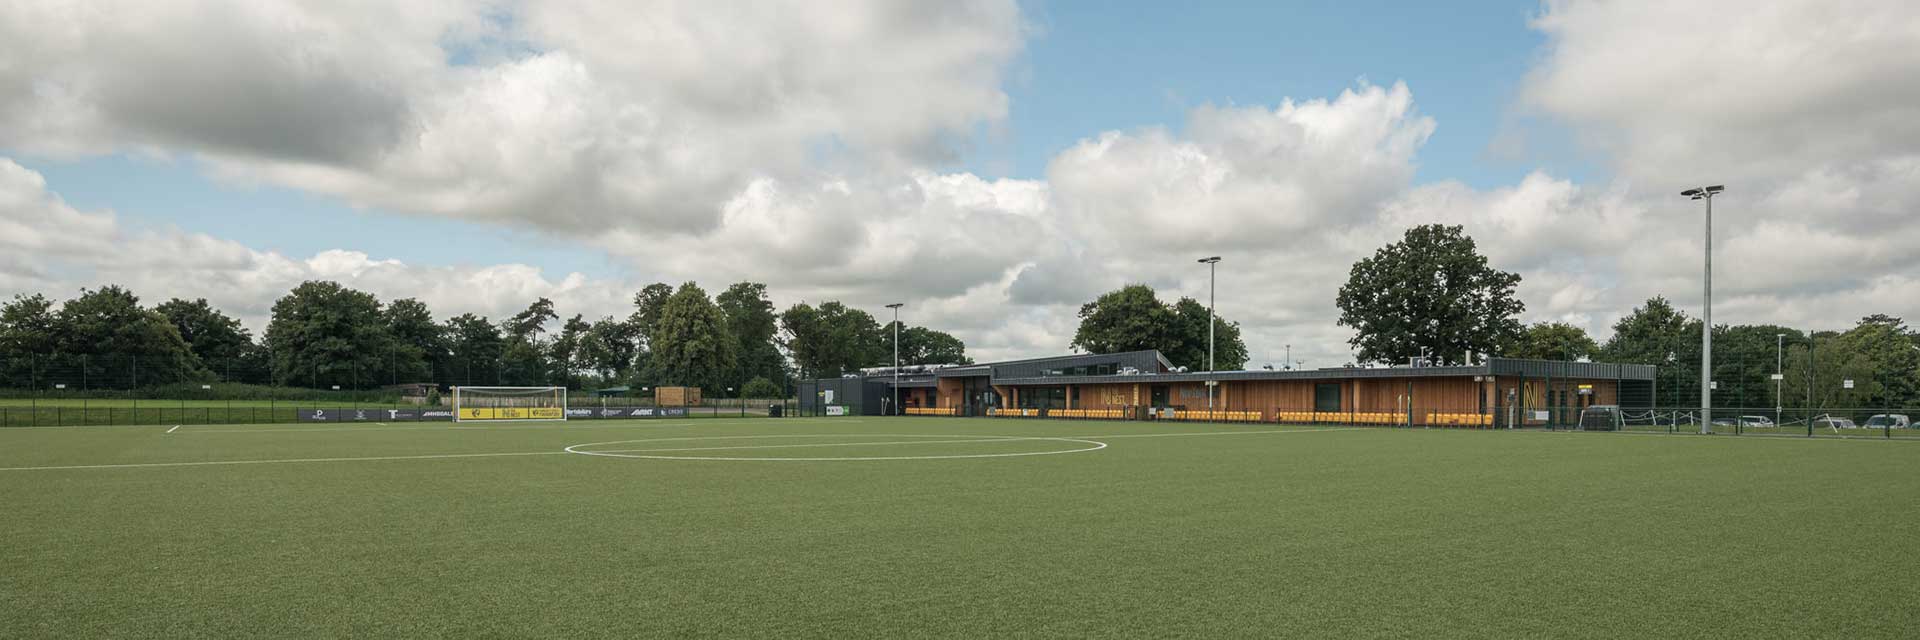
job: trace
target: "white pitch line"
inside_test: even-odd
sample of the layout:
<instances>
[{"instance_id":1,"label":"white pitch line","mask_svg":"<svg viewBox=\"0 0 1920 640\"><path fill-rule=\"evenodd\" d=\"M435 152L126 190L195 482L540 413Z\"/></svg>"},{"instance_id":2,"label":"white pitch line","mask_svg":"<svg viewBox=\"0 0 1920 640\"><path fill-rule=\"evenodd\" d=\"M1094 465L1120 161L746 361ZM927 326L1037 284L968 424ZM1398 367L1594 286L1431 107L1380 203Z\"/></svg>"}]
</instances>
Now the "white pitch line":
<instances>
[{"instance_id":1,"label":"white pitch line","mask_svg":"<svg viewBox=\"0 0 1920 640\"><path fill-rule=\"evenodd\" d=\"M1188 432L1133 434L1073 435L1057 436L1069 438L1125 438L1230 435L1272 434L1285 433L1310 433L1366 430L1362 428L1348 427L1346 428L1300 429L1242 431Z\"/></svg>"},{"instance_id":2,"label":"white pitch line","mask_svg":"<svg viewBox=\"0 0 1920 640\"><path fill-rule=\"evenodd\" d=\"M149 463L138 463L0 468L0 472L11 471L74 470L132 468L244 465L258 465L262 464L410 460L492 457L514 456L559 455L568 453L564 451L542 451L538 452L518 452L393 456L243 460Z\"/></svg>"},{"instance_id":3,"label":"white pitch line","mask_svg":"<svg viewBox=\"0 0 1920 640\"><path fill-rule=\"evenodd\" d=\"M164 433L170 434L181 427L181 425L175 425L169 429Z\"/></svg>"},{"instance_id":4,"label":"white pitch line","mask_svg":"<svg viewBox=\"0 0 1920 640\"><path fill-rule=\"evenodd\" d=\"M290 426L277 428L243 429L200 429L185 433L203 434L220 433L296 433L361 431L384 432L407 430L455 430L496 431L517 430L596 429L649 428L715 425L762 424L766 419L729 420L711 419L695 419L690 421L663 422L650 419L631 421L642 424L611 424L568 426L498 426L476 427L444 426L392 426L378 430L370 426L348 427L319 427L315 428Z\"/></svg>"},{"instance_id":5,"label":"white pitch line","mask_svg":"<svg viewBox=\"0 0 1920 640\"><path fill-rule=\"evenodd\" d=\"M1031 440L1050 440L1056 438L1040 437L1026 437L1001 437L959 440L932 440L802 444L752 445L709 447L647 449L625 449L581 451L575 453L641 453L761 449L891 445L906 444L927 444L1009 442Z\"/></svg>"}]
</instances>

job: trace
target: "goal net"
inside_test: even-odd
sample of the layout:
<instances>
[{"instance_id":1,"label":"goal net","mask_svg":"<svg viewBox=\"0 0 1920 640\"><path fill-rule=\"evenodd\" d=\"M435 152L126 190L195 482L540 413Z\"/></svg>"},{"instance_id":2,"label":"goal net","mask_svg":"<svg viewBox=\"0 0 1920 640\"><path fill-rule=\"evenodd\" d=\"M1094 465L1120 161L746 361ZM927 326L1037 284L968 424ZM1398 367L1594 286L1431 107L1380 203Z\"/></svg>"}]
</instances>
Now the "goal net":
<instances>
[{"instance_id":1,"label":"goal net","mask_svg":"<svg viewBox=\"0 0 1920 640\"><path fill-rule=\"evenodd\" d=\"M456 421L498 422L505 421L565 421L567 393L564 387L453 387L453 399Z\"/></svg>"}]
</instances>

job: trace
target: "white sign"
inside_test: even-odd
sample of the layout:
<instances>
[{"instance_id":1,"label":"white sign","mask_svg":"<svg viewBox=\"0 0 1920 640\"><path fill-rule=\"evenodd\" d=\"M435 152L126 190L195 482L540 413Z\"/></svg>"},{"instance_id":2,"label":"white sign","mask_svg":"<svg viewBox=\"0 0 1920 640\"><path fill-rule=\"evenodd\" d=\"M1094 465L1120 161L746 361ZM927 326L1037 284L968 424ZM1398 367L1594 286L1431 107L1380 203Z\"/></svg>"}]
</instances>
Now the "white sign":
<instances>
[{"instance_id":1,"label":"white sign","mask_svg":"<svg viewBox=\"0 0 1920 640\"><path fill-rule=\"evenodd\" d=\"M1218 381L1212 380L1208 380L1205 384L1210 387L1218 385Z\"/></svg>"},{"instance_id":2,"label":"white sign","mask_svg":"<svg viewBox=\"0 0 1920 640\"><path fill-rule=\"evenodd\" d=\"M1715 390L1719 389L1718 388L1718 382L1716 381L1712 381L1710 385L1710 389Z\"/></svg>"},{"instance_id":3,"label":"white sign","mask_svg":"<svg viewBox=\"0 0 1920 640\"><path fill-rule=\"evenodd\" d=\"M1855 387L1854 381L1851 379L1844 379L1843 382L1843 389L1854 389Z\"/></svg>"},{"instance_id":4,"label":"white sign","mask_svg":"<svg viewBox=\"0 0 1920 640\"><path fill-rule=\"evenodd\" d=\"M1549 411L1543 410L1533 411L1533 420L1542 421L1550 420Z\"/></svg>"},{"instance_id":5,"label":"white sign","mask_svg":"<svg viewBox=\"0 0 1920 640\"><path fill-rule=\"evenodd\" d=\"M834 403L835 391L830 389L824 391L824 404L830 405Z\"/></svg>"},{"instance_id":6,"label":"white sign","mask_svg":"<svg viewBox=\"0 0 1920 640\"><path fill-rule=\"evenodd\" d=\"M846 407L844 406L835 405L826 407L826 415L831 416L842 416L846 415Z\"/></svg>"},{"instance_id":7,"label":"white sign","mask_svg":"<svg viewBox=\"0 0 1920 640\"><path fill-rule=\"evenodd\" d=\"M341 387L338 385L332 385L331 388L333 390L340 390Z\"/></svg>"},{"instance_id":8,"label":"white sign","mask_svg":"<svg viewBox=\"0 0 1920 640\"><path fill-rule=\"evenodd\" d=\"M68 386L67 385L63 383L59 383L61 384L56 384L55 383L54 388L59 389L64 389Z\"/></svg>"},{"instance_id":9,"label":"white sign","mask_svg":"<svg viewBox=\"0 0 1920 640\"><path fill-rule=\"evenodd\" d=\"M1783 374L1776 373L1770 375L1770 379L1778 381L1784 379Z\"/></svg>"},{"instance_id":10,"label":"white sign","mask_svg":"<svg viewBox=\"0 0 1920 640\"><path fill-rule=\"evenodd\" d=\"M210 390L212 385L208 385L204 384L202 386L201 384L201 389L206 390Z\"/></svg>"}]
</instances>

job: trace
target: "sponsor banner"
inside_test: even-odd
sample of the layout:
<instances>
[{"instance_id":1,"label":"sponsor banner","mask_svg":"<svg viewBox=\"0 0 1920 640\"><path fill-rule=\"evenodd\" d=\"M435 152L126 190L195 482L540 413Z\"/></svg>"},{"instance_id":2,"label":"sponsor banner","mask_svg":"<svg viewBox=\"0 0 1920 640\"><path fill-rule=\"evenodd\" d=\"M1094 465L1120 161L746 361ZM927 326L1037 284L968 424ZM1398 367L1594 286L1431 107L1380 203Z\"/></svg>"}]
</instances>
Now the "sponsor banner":
<instances>
[{"instance_id":1,"label":"sponsor banner","mask_svg":"<svg viewBox=\"0 0 1920 640\"><path fill-rule=\"evenodd\" d=\"M324 408L320 409L299 409L297 415L300 422L390 422L419 420L420 411L413 409L388 409L366 408L362 409L346 408Z\"/></svg>"},{"instance_id":2,"label":"sponsor banner","mask_svg":"<svg viewBox=\"0 0 1920 640\"><path fill-rule=\"evenodd\" d=\"M342 410L338 409L299 409L297 413L299 422L334 422L342 420Z\"/></svg>"},{"instance_id":3,"label":"sponsor banner","mask_svg":"<svg viewBox=\"0 0 1920 640\"><path fill-rule=\"evenodd\" d=\"M687 408L662 408L657 410L658 417L687 417L689 413Z\"/></svg>"},{"instance_id":4,"label":"sponsor banner","mask_svg":"<svg viewBox=\"0 0 1920 640\"><path fill-rule=\"evenodd\" d=\"M826 416L842 416L847 415L845 406L838 405L826 406Z\"/></svg>"},{"instance_id":5,"label":"sponsor banner","mask_svg":"<svg viewBox=\"0 0 1920 640\"><path fill-rule=\"evenodd\" d=\"M418 411L417 420L426 421L452 421L455 417L455 412L450 409L425 409Z\"/></svg>"},{"instance_id":6,"label":"sponsor banner","mask_svg":"<svg viewBox=\"0 0 1920 640\"><path fill-rule=\"evenodd\" d=\"M579 419L598 419L597 413L594 409L582 408L569 408L564 412L568 420Z\"/></svg>"},{"instance_id":7,"label":"sponsor banner","mask_svg":"<svg viewBox=\"0 0 1920 640\"><path fill-rule=\"evenodd\" d=\"M625 417L627 413L627 409L623 408L606 407L595 410L597 418L608 419Z\"/></svg>"},{"instance_id":8,"label":"sponsor banner","mask_svg":"<svg viewBox=\"0 0 1920 640\"><path fill-rule=\"evenodd\" d=\"M556 407L502 407L498 408L463 408L459 410L459 419L474 421L497 420L557 420L565 417L564 409Z\"/></svg>"}]
</instances>

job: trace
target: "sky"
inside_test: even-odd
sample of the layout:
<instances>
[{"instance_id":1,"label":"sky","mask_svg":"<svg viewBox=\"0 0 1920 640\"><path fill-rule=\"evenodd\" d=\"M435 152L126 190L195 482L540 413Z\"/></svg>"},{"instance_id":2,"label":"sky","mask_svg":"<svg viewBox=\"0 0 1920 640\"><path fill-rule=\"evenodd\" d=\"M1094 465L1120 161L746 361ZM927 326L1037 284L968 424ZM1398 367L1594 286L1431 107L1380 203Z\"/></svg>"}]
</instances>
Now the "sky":
<instances>
[{"instance_id":1,"label":"sky","mask_svg":"<svg viewBox=\"0 0 1920 640\"><path fill-rule=\"evenodd\" d=\"M333 279L387 298L419 297L443 317L471 311L500 318L548 296L563 315L626 316L632 293L648 283L697 281L713 293L741 279L767 283L777 305L838 299L886 318L884 303L904 301L903 320L956 334L982 361L1066 352L1082 302L1128 282L1204 299L1208 274L1195 258L1220 254L1218 312L1241 325L1255 367L1292 357L1318 367L1353 361L1333 300L1349 266L1419 223L1461 224L1497 268L1522 274L1523 321L1570 321L1604 339L1615 320L1655 294L1700 313L1701 207L1676 194L1699 184L1727 184L1715 207L1715 321L1841 330L1871 312L1920 318L1920 81L1920 33L1920 4L1905 1L1304 3L722 1L109 2L24 0L0 4L0 296L39 292L61 299L110 282L129 286L147 302L204 297L260 332L277 297L303 280Z\"/></svg>"}]
</instances>

